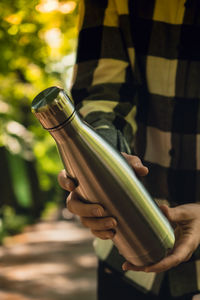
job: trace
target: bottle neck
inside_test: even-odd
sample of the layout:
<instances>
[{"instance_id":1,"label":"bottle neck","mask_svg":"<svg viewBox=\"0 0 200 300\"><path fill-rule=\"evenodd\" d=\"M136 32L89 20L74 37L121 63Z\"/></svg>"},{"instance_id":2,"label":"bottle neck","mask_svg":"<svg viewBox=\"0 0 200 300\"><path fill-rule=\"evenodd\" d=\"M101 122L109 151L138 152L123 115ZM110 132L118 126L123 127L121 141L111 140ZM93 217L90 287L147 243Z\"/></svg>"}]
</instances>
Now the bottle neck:
<instances>
[{"instance_id":1,"label":"bottle neck","mask_svg":"<svg viewBox=\"0 0 200 300\"><path fill-rule=\"evenodd\" d=\"M32 105L32 111L45 129L50 130L52 130L61 126L66 122L71 119L73 114L74 114L75 108L72 101L71 100L67 94L61 89L57 87L51 87L43 91L34 98Z\"/></svg>"},{"instance_id":2,"label":"bottle neck","mask_svg":"<svg viewBox=\"0 0 200 300\"><path fill-rule=\"evenodd\" d=\"M85 128L84 123L80 118L76 111L75 111L70 118L58 126L51 129L47 129L52 136L58 144L62 144L67 142L68 138L73 139L78 134Z\"/></svg>"},{"instance_id":3,"label":"bottle neck","mask_svg":"<svg viewBox=\"0 0 200 300\"><path fill-rule=\"evenodd\" d=\"M78 121L80 121L80 119L75 110L74 110L72 114L69 118L66 119L58 125L52 128L44 128L50 132L55 132L61 130L61 129L66 127L70 125L71 124L72 126L76 124L77 124Z\"/></svg>"}]
</instances>

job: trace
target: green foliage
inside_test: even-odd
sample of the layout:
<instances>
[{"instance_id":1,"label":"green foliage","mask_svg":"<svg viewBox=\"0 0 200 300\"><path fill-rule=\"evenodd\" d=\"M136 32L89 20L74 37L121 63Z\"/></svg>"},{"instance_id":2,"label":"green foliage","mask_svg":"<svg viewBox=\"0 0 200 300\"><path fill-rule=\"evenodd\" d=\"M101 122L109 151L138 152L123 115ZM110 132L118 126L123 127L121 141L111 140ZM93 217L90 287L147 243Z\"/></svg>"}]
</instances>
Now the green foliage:
<instances>
[{"instance_id":1,"label":"green foliage","mask_svg":"<svg viewBox=\"0 0 200 300\"><path fill-rule=\"evenodd\" d=\"M30 108L31 102L37 93L46 88L53 85L57 85L67 87L72 66L74 62L74 51L76 46L77 30L77 17L78 5L77 1L41 0L34 0L30 1L20 0L0 0L0 53L1 57L0 72L0 147L5 148L7 152L6 160L13 191L18 206L17 211L20 207L25 208L29 207L33 208L35 196L31 192L32 179L27 176L27 167L25 162L30 162L36 171L36 175L39 185L41 191L48 194L48 201L53 201L58 198L55 194L58 190L54 188L57 184L56 176L58 172L62 167L54 142L47 132L42 128L31 113ZM10 215L17 213L11 207L17 204L10 203L6 207L4 219L5 219L7 228L15 227L14 223L10 224ZM3 167L0 171L1 177L5 172L5 164L2 162ZM0 166L3 158L0 157ZM0 201L0 208L3 204Z\"/></svg>"},{"instance_id":2,"label":"green foliage","mask_svg":"<svg viewBox=\"0 0 200 300\"><path fill-rule=\"evenodd\" d=\"M15 210L12 207L8 206L3 206L0 212L1 212L0 231L0 242L5 237L8 235L12 234L16 234L20 232L24 227L25 225L31 223L33 220L29 217L31 216L26 216L23 214L16 214Z\"/></svg>"}]
</instances>

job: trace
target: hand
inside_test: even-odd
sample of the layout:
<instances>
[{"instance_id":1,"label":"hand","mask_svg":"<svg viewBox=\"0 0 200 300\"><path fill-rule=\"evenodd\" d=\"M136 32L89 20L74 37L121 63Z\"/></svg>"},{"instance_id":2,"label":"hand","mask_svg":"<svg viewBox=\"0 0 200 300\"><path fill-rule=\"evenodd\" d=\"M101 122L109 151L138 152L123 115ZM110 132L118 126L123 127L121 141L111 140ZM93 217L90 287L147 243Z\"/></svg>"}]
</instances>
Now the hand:
<instances>
[{"instance_id":1,"label":"hand","mask_svg":"<svg viewBox=\"0 0 200 300\"><path fill-rule=\"evenodd\" d=\"M135 266L128 262L126 262L122 265L123 271L129 270L149 272L155 272L157 273L165 271L171 268L176 266L181 263L189 260L195 250L196 250L200 243L200 203L195 203L191 204L187 204L178 206L174 208L170 208L166 205L159 206L169 221L176 224L175 233L175 244L173 249L171 253L166 257L159 262L150 266L144 267L139 267Z\"/></svg>"},{"instance_id":2,"label":"hand","mask_svg":"<svg viewBox=\"0 0 200 300\"><path fill-rule=\"evenodd\" d=\"M65 170L62 170L58 176L58 181L61 187L66 190L70 192L70 193L67 199L67 207L70 212L79 216L81 221L83 225L89 228L94 235L102 239L112 239L115 233L114 229L115 229L117 225L117 221L113 217L107 216L106 212L102 206L98 204L87 204L81 201L76 193L76 186L73 181L73 180L67 177ZM140 159L136 156L129 155L125 153L121 153L132 167L135 172L138 176L145 176L148 172L148 168L143 165Z\"/></svg>"}]
</instances>

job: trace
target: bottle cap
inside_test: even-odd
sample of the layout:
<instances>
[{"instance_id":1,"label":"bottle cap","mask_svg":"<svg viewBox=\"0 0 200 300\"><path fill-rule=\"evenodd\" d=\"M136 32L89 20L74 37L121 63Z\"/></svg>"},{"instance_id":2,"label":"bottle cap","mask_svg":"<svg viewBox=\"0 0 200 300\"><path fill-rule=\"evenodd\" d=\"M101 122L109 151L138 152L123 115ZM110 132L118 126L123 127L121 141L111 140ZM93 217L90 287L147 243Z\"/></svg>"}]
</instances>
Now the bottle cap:
<instances>
[{"instance_id":1,"label":"bottle cap","mask_svg":"<svg viewBox=\"0 0 200 300\"><path fill-rule=\"evenodd\" d=\"M68 95L66 94L64 90L58 87L54 86L46 89L39 93L34 99L32 103L32 111L45 129L53 129L59 126L68 121L71 117L75 110L74 106Z\"/></svg>"}]
</instances>

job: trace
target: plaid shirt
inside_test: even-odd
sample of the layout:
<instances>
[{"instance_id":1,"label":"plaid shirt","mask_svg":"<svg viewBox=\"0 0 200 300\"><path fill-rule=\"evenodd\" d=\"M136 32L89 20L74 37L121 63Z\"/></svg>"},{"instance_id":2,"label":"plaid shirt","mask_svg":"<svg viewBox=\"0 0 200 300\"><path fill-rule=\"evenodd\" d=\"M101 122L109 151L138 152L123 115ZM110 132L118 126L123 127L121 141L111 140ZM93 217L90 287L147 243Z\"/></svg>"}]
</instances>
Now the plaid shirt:
<instances>
[{"instance_id":1,"label":"plaid shirt","mask_svg":"<svg viewBox=\"0 0 200 300\"><path fill-rule=\"evenodd\" d=\"M144 179L144 184L152 196L159 201L167 201L171 206L193 202L200 201L200 0L86 0L80 4L80 28L78 48L72 88L72 95L86 121L96 128L106 139L120 151L125 151L131 153L135 152L143 161L150 171ZM193 255L189 262L183 263L167 272L172 296L179 296L200 290L200 248ZM134 284L147 291L151 290L156 295L159 291L164 274L159 274L128 271L123 274ZM121 272L122 259L113 245L111 241L103 241L96 239L95 244L96 251L100 258L105 260L115 269Z\"/></svg>"}]
</instances>

